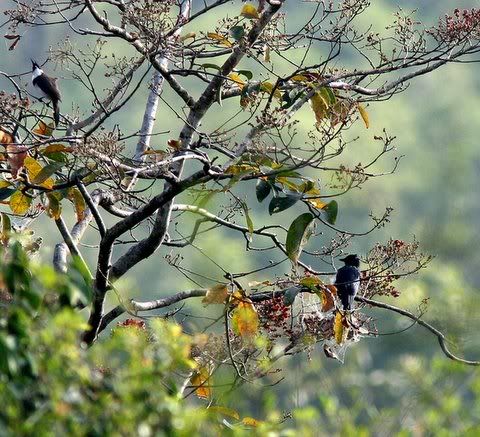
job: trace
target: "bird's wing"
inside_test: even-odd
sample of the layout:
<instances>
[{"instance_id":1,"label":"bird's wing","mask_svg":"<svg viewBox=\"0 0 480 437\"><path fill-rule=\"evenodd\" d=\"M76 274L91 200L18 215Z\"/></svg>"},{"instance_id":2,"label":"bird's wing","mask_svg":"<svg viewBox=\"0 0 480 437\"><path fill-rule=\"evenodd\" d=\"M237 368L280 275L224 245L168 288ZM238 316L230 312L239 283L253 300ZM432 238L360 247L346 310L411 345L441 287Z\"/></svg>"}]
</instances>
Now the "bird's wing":
<instances>
[{"instance_id":1,"label":"bird's wing","mask_svg":"<svg viewBox=\"0 0 480 437\"><path fill-rule=\"evenodd\" d=\"M55 80L44 74L40 76L33 80L33 84L41 89L46 95L50 96L59 101L61 101L61 95Z\"/></svg>"}]
</instances>

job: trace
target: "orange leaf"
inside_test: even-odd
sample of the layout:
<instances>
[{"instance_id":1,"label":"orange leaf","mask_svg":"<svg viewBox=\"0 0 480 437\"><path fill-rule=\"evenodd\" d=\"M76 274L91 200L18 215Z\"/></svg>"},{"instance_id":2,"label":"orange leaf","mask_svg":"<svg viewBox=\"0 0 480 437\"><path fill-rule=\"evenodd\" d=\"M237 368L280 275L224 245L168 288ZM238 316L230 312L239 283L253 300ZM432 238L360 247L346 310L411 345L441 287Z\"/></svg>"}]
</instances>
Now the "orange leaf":
<instances>
[{"instance_id":1,"label":"orange leaf","mask_svg":"<svg viewBox=\"0 0 480 437\"><path fill-rule=\"evenodd\" d=\"M254 306L251 302L245 300L240 302L232 312L232 327L235 333L243 338L247 339L251 339L256 336L259 328L259 318L256 310Z\"/></svg>"},{"instance_id":2,"label":"orange leaf","mask_svg":"<svg viewBox=\"0 0 480 437\"><path fill-rule=\"evenodd\" d=\"M211 388L207 385L210 378L209 370L205 367L200 367L195 373L192 377L190 381L192 386L196 387L195 392L198 397L203 399L207 399L211 396L212 392Z\"/></svg>"},{"instance_id":3,"label":"orange leaf","mask_svg":"<svg viewBox=\"0 0 480 437\"><path fill-rule=\"evenodd\" d=\"M337 293L337 288L333 285L325 285L323 288L321 295L322 307L322 312L326 312L334 308L335 304L334 297Z\"/></svg>"},{"instance_id":4,"label":"orange leaf","mask_svg":"<svg viewBox=\"0 0 480 437\"><path fill-rule=\"evenodd\" d=\"M168 146L174 149L175 150L179 150L181 147L181 141L179 140L169 139L167 142Z\"/></svg>"},{"instance_id":5,"label":"orange leaf","mask_svg":"<svg viewBox=\"0 0 480 437\"><path fill-rule=\"evenodd\" d=\"M40 121L37 128L33 130L34 133L41 136L50 137L54 129L54 125L51 123L47 125L47 124L40 120Z\"/></svg>"},{"instance_id":6,"label":"orange leaf","mask_svg":"<svg viewBox=\"0 0 480 437\"><path fill-rule=\"evenodd\" d=\"M13 140L12 135L0 129L0 144L5 145L12 143L13 143Z\"/></svg>"}]
</instances>

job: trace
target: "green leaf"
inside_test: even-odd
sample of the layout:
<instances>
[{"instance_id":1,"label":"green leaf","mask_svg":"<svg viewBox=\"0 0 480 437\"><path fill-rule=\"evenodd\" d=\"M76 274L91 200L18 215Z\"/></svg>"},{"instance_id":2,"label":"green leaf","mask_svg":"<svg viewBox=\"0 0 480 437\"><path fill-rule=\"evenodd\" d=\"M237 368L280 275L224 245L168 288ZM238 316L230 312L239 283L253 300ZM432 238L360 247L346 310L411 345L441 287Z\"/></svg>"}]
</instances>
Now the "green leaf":
<instances>
[{"instance_id":1,"label":"green leaf","mask_svg":"<svg viewBox=\"0 0 480 437\"><path fill-rule=\"evenodd\" d=\"M243 26L239 25L240 26L235 26L231 28L229 32L232 37L237 41L239 41L245 34L245 30Z\"/></svg>"},{"instance_id":2,"label":"green leaf","mask_svg":"<svg viewBox=\"0 0 480 437\"><path fill-rule=\"evenodd\" d=\"M200 66L204 68L205 69L209 68L216 69L217 71L221 71L221 67L219 65L211 63L205 63Z\"/></svg>"},{"instance_id":3,"label":"green leaf","mask_svg":"<svg viewBox=\"0 0 480 437\"><path fill-rule=\"evenodd\" d=\"M273 197L269 205L269 213L270 215L284 211L292 206L302 198L302 193L290 193L283 197Z\"/></svg>"},{"instance_id":4,"label":"green leaf","mask_svg":"<svg viewBox=\"0 0 480 437\"><path fill-rule=\"evenodd\" d=\"M7 188L1 188L0 191L0 201L3 200L4 200L11 196L16 190L17 189Z\"/></svg>"},{"instance_id":5,"label":"green leaf","mask_svg":"<svg viewBox=\"0 0 480 437\"><path fill-rule=\"evenodd\" d=\"M44 182L51 176L56 172L60 170L63 166L63 164L56 162L57 163L53 163L49 164L42 168L40 172L36 175L32 181L32 183L36 184L40 184Z\"/></svg>"},{"instance_id":6,"label":"green leaf","mask_svg":"<svg viewBox=\"0 0 480 437\"><path fill-rule=\"evenodd\" d=\"M249 80L251 80L253 77L253 73L249 70L235 70L236 73L242 75L248 79ZM257 87L260 88L260 86Z\"/></svg>"},{"instance_id":7,"label":"green leaf","mask_svg":"<svg viewBox=\"0 0 480 437\"><path fill-rule=\"evenodd\" d=\"M329 105L334 105L336 102L336 97L331 88L327 87L324 87L320 88L319 92L326 100Z\"/></svg>"},{"instance_id":8,"label":"green leaf","mask_svg":"<svg viewBox=\"0 0 480 437\"><path fill-rule=\"evenodd\" d=\"M304 213L297 217L291 224L287 233L286 246L287 256L296 264L297 262L303 247L306 243L311 235L311 227L314 217L311 213Z\"/></svg>"},{"instance_id":9,"label":"green leaf","mask_svg":"<svg viewBox=\"0 0 480 437\"><path fill-rule=\"evenodd\" d=\"M326 214L326 218L327 222L333 225L335 224L338 212L338 203L334 200L333 200L327 204L323 209L323 210Z\"/></svg>"},{"instance_id":10,"label":"green leaf","mask_svg":"<svg viewBox=\"0 0 480 437\"><path fill-rule=\"evenodd\" d=\"M267 198L271 191L271 185L263 179L259 179L257 182L256 187L256 195L257 199L260 203Z\"/></svg>"}]
</instances>

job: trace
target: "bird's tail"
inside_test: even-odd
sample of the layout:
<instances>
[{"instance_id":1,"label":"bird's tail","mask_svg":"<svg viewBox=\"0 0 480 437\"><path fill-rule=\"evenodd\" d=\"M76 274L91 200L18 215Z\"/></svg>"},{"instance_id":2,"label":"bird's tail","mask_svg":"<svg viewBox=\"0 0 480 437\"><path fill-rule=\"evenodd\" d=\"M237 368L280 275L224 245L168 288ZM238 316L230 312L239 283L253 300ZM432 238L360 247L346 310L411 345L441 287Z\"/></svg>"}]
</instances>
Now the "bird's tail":
<instances>
[{"instance_id":1,"label":"bird's tail","mask_svg":"<svg viewBox=\"0 0 480 437\"><path fill-rule=\"evenodd\" d=\"M60 121L60 110L58 101L53 101L54 119L56 128L59 125Z\"/></svg>"}]
</instances>

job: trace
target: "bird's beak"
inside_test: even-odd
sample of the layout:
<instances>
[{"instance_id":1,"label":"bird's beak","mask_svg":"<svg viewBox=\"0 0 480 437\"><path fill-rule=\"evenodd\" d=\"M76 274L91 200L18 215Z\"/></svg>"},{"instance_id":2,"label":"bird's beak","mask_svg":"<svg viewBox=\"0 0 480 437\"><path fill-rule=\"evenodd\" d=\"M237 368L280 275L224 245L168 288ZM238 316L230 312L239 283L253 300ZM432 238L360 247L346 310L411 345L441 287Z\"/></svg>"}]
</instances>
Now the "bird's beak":
<instances>
[{"instance_id":1,"label":"bird's beak","mask_svg":"<svg viewBox=\"0 0 480 437\"><path fill-rule=\"evenodd\" d=\"M39 65L32 59L31 58L32 66L33 69Z\"/></svg>"}]
</instances>

